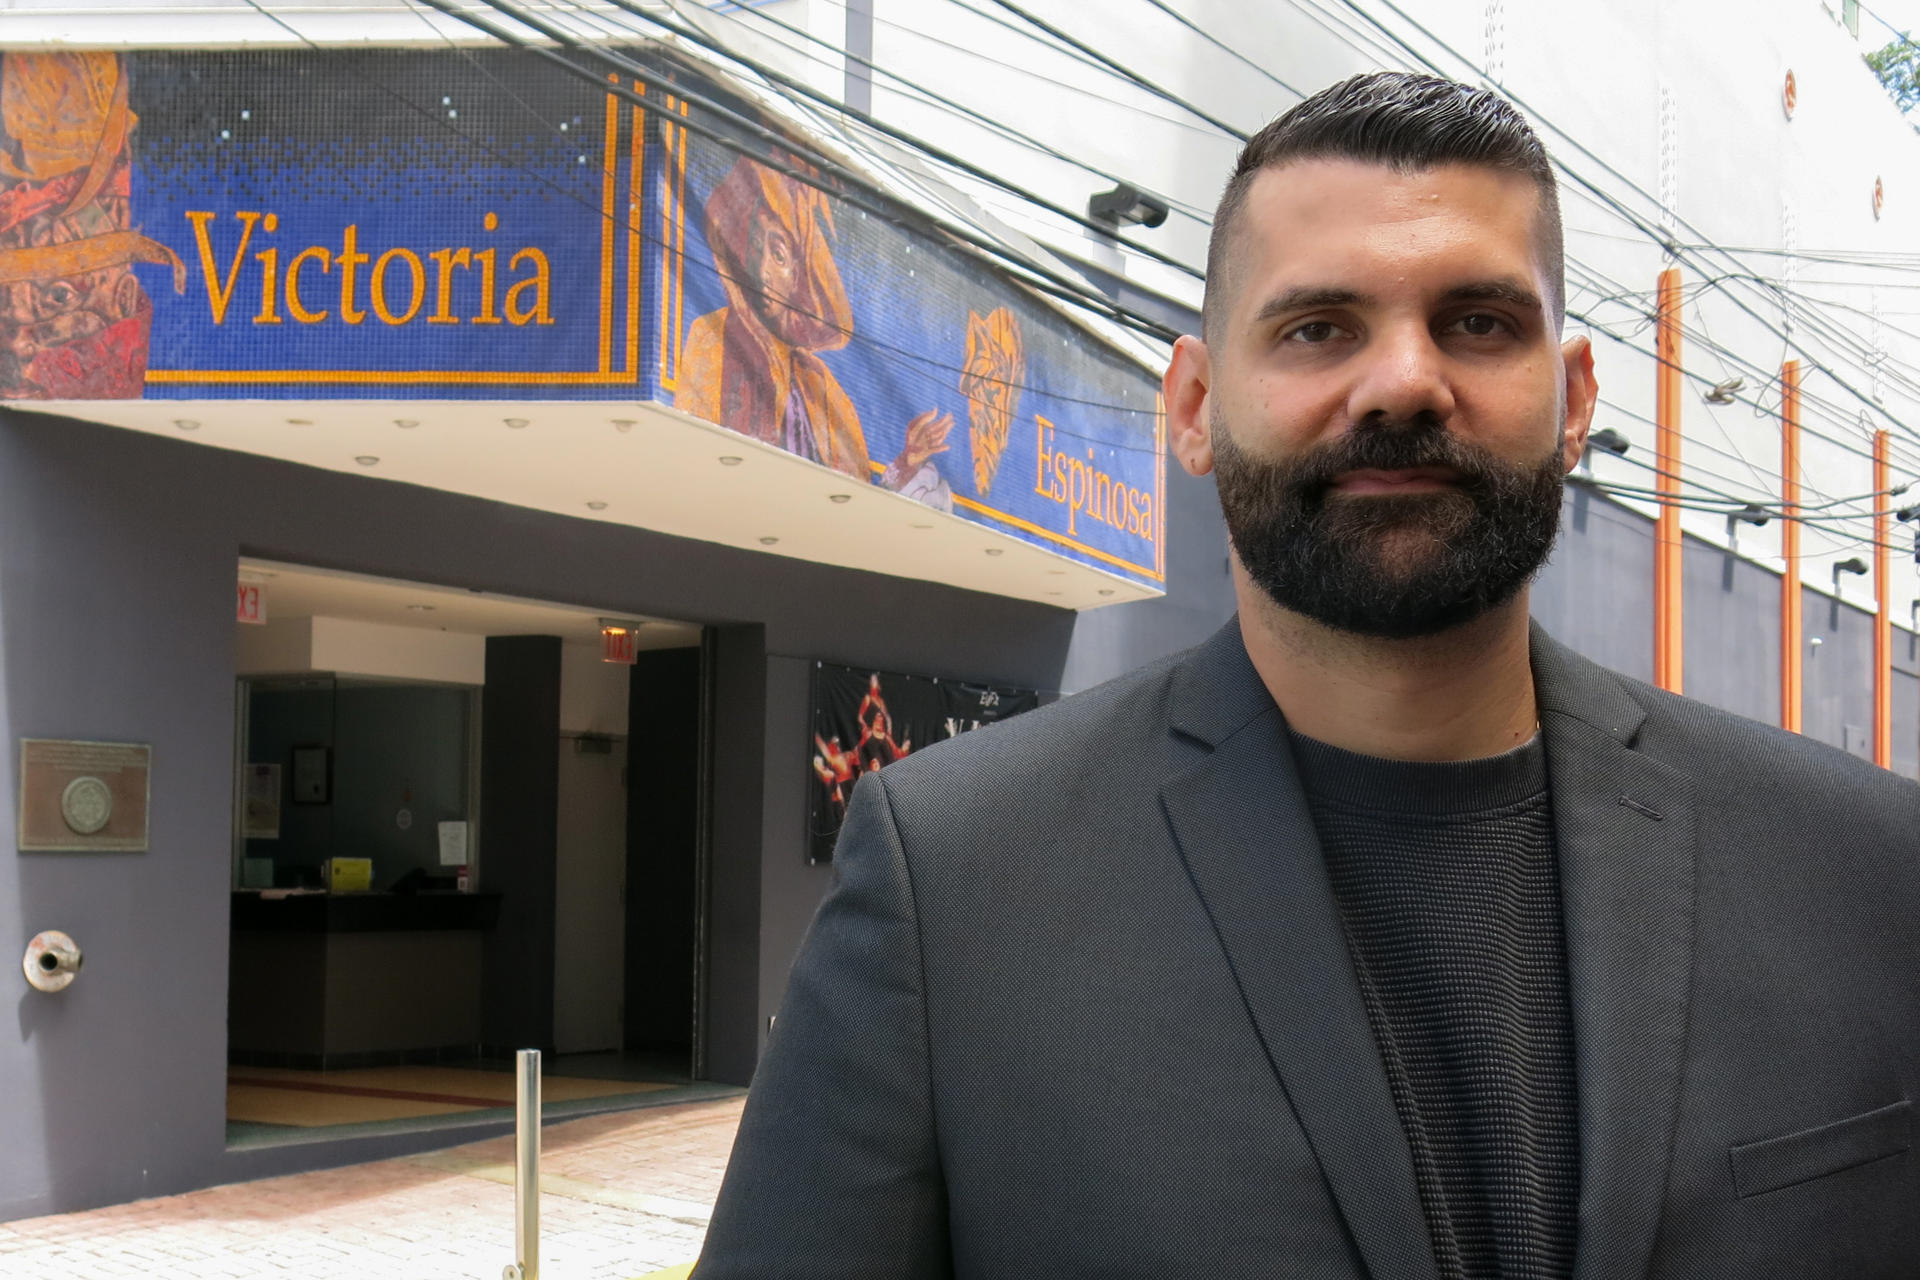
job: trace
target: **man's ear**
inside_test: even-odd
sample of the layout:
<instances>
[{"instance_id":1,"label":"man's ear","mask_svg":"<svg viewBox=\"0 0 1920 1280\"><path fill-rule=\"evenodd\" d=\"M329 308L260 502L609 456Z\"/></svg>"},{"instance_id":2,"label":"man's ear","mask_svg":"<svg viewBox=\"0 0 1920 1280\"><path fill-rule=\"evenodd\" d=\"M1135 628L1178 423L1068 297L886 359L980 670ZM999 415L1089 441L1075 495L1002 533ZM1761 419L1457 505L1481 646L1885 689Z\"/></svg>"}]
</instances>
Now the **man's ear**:
<instances>
[{"instance_id":1,"label":"man's ear","mask_svg":"<svg viewBox=\"0 0 1920 1280\"><path fill-rule=\"evenodd\" d=\"M1564 464L1566 472L1571 473L1577 466L1584 453L1598 400L1598 388L1590 339L1583 335L1567 339L1561 346L1565 372L1565 423Z\"/></svg>"},{"instance_id":2,"label":"man's ear","mask_svg":"<svg viewBox=\"0 0 1920 1280\"><path fill-rule=\"evenodd\" d=\"M1210 362L1206 345L1198 336L1186 335L1176 340L1170 362L1163 376L1163 393L1171 446L1182 467L1191 475L1202 476L1212 471L1213 459L1210 425Z\"/></svg>"}]
</instances>

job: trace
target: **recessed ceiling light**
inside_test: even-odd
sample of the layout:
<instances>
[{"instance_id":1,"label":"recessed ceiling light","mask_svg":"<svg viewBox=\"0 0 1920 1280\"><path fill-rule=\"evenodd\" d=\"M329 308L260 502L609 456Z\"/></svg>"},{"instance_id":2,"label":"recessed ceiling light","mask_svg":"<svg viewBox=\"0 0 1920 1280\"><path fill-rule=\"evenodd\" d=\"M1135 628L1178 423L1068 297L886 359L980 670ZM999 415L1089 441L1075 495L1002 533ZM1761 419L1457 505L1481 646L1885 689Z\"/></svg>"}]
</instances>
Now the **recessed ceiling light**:
<instances>
[{"instance_id":1,"label":"recessed ceiling light","mask_svg":"<svg viewBox=\"0 0 1920 1280\"><path fill-rule=\"evenodd\" d=\"M999 556L1004 554L1004 548L989 547L985 549L985 553L990 556Z\"/></svg>"},{"instance_id":2,"label":"recessed ceiling light","mask_svg":"<svg viewBox=\"0 0 1920 1280\"><path fill-rule=\"evenodd\" d=\"M589 510L600 511L607 509L608 503L601 500L591 500L585 503Z\"/></svg>"},{"instance_id":3,"label":"recessed ceiling light","mask_svg":"<svg viewBox=\"0 0 1920 1280\"><path fill-rule=\"evenodd\" d=\"M829 495L829 501L835 504L844 504L850 502L852 498L852 494L840 493Z\"/></svg>"},{"instance_id":4,"label":"recessed ceiling light","mask_svg":"<svg viewBox=\"0 0 1920 1280\"><path fill-rule=\"evenodd\" d=\"M761 544L769 546L777 544L780 540L778 536L763 536L758 539Z\"/></svg>"},{"instance_id":5,"label":"recessed ceiling light","mask_svg":"<svg viewBox=\"0 0 1920 1280\"><path fill-rule=\"evenodd\" d=\"M301 418L289 418L285 420L288 425L303 426L308 426L313 425L313 420Z\"/></svg>"},{"instance_id":6,"label":"recessed ceiling light","mask_svg":"<svg viewBox=\"0 0 1920 1280\"><path fill-rule=\"evenodd\" d=\"M431 604L421 603L411 603L406 606L407 610L421 612L431 612L436 610L436 606Z\"/></svg>"},{"instance_id":7,"label":"recessed ceiling light","mask_svg":"<svg viewBox=\"0 0 1920 1280\"><path fill-rule=\"evenodd\" d=\"M723 455L718 458L719 463L724 466L737 466L743 461L743 457L732 455Z\"/></svg>"},{"instance_id":8,"label":"recessed ceiling light","mask_svg":"<svg viewBox=\"0 0 1920 1280\"><path fill-rule=\"evenodd\" d=\"M380 460L378 456L372 455L357 455L354 460L360 465L368 467L376 465Z\"/></svg>"},{"instance_id":9,"label":"recessed ceiling light","mask_svg":"<svg viewBox=\"0 0 1920 1280\"><path fill-rule=\"evenodd\" d=\"M393 421L395 426L402 429L409 429L416 428L419 424L418 420L408 419L397 419Z\"/></svg>"},{"instance_id":10,"label":"recessed ceiling light","mask_svg":"<svg viewBox=\"0 0 1920 1280\"><path fill-rule=\"evenodd\" d=\"M613 419L612 424L616 430L622 433L630 432L634 426L636 420L628 419Z\"/></svg>"},{"instance_id":11,"label":"recessed ceiling light","mask_svg":"<svg viewBox=\"0 0 1920 1280\"><path fill-rule=\"evenodd\" d=\"M506 426L512 429L523 429L529 425L529 420L522 418L507 418L503 420Z\"/></svg>"},{"instance_id":12,"label":"recessed ceiling light","mask_svg":"<svg viewBox=\"0 0 1920 1280\"><path fill-rule=\"evenodd\" d=\"M185 431L193 431L198 429L201 425L199 421L187 419L176 419L173 424L180 430Z\"/></svg>"}]
</instances>

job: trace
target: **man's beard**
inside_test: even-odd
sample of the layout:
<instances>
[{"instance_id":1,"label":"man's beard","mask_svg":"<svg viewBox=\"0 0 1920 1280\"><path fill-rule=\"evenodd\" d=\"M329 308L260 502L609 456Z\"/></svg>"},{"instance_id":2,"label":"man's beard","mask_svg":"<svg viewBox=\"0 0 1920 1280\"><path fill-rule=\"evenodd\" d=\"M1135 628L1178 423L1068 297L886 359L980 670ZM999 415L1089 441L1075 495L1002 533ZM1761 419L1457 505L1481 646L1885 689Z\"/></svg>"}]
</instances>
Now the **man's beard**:
<instances>
[{"instance_id":1,"label":"man's beard","mask_svg":"<svg viewBox=\"0 0 1920 1280\"><path fill-rule=\"evenodd\" d=\"M1213 451L1219 496L1234 548L1253 582L1278 605L1342 632L1380 638L1410 638L1434 635L1464 624L1511 600L1545 562L1557 532L1564 481L1563 444L1534 466L1513 466L1447 431L1431 414L1400 423L1369 423L1289 461L1264 461L1244 452L1216 413L1213 423ZM1336 476L1360 469L1396 470L1444 466L1455 473L1451 488L1401 494L1342 495L1332 489Z\"/></svg>"}]
</instances>

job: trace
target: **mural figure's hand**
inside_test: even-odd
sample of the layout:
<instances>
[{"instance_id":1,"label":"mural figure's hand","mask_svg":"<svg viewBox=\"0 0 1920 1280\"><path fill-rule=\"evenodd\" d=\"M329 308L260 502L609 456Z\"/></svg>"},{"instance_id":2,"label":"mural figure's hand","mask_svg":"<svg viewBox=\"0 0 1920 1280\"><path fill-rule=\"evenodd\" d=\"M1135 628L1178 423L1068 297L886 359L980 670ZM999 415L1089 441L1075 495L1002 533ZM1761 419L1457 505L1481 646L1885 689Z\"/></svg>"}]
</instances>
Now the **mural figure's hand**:
<instances>
[{"instance_id":1,"label":"mural figure's hand","mask_svg":"<svg viewBox=\"0 0 1920 1280\"><path fill-rule=\"evenodd\" d=\"M904 479L913 476L933 456L947 451L947 438L955 420L950 413L928 410L917 415L908 423L905 445L893 465L893 472Z\"/></svg>"}]
</instances>

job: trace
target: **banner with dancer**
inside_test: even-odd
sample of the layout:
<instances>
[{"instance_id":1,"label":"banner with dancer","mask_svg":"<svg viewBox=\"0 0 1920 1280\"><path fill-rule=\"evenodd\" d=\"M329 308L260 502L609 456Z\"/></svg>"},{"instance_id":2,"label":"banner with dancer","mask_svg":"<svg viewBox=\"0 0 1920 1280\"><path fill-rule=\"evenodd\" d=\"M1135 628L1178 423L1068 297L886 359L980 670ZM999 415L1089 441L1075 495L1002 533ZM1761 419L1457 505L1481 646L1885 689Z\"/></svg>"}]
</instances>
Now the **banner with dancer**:
<instances>
[{"instance_id":1,"label":"banner with dancer","mask_svg":"<svg viewBox=\"0 0 1920 1280\"><path fill-rule=\"evenodd\" d=\"M863 774L875 771L921 747L1038 707L1038 691L816 663L812 695L808 858L815 863L830 860L853 786Z\"/></svg>"}]
</instances>

